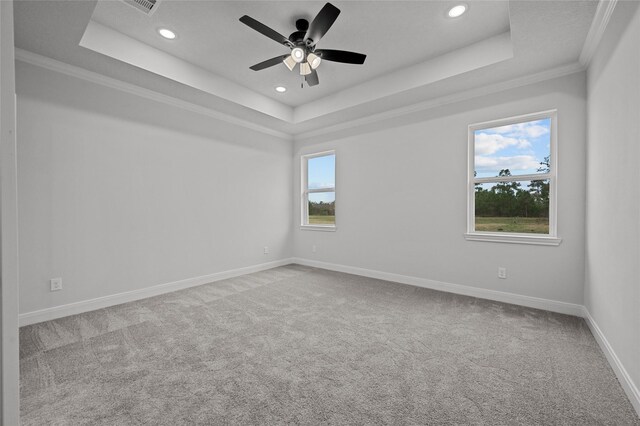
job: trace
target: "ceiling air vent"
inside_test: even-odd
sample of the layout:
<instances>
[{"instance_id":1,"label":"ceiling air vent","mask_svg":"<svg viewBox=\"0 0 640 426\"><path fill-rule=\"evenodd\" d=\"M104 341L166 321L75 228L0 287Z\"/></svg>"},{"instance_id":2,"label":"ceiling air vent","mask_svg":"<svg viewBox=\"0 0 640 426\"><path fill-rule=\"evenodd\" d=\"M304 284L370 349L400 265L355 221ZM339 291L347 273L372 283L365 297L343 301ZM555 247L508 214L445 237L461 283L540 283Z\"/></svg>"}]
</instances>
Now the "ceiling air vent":
<instances>
[{"instance_id":1,"label":"ceiling air vent","mask_svg":"<svg viewBox=\"0 0 640 426\"><path fill-rule=\"evenodd\" d=\"M158 7L160 0L121 0L125 3L139 10L148 15L152 15Z\"/></svg>"}]
</instances>

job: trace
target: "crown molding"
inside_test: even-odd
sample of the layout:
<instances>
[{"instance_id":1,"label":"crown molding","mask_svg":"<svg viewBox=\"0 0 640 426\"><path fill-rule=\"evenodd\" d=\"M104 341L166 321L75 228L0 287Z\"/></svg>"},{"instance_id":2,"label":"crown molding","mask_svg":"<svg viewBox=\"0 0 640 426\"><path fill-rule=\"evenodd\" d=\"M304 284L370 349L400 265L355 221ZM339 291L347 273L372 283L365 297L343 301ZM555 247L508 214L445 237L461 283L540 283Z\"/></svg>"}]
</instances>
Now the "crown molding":
<instances>
[{"instance_id":1,"label":"crown molding","mask_svg":"<svg viewBox=\"0 0 640 426\"><path fill-rule=\"evenodd\" d=\"M150 100L162 103L219 120L265 134L287 140L292 142L293 136L287 133L278 131L216 110L199 105L132 84L72 65L16 47L15 54L16 60L87 81L131 94Z\"/></svg>"},{"instance_id":2,"label":"crown molding","mask_svg":"<svg viewBox=\"0 0 640 426\"><path fill-rule=\"evenodd\" d=\"M16 47L15 54L15 59L27 63L114 89L196 113L265 134L289 141L299 141L335 132L368 125L414 113L431 109L507 90L540 82L583 71L587 68L579 62L573 63L541 72L490 85L464 91L457 93L394 109L350 121L305 132L292 134L279 131L209 108L199 105L113 78L22 49Z\"/></svg>"},{"instance_id":3,"label":"crown molding","mask_svg":"<svg viewBox=\"0 0 640 426\"><path fill-rule=\"evenodd\" d=\"M335 132L368 125L395 118L467 100L544 81L549 80L584 71L586 67L577 62L506 81L476 88L410 105L386 111L350 121L294 135L295 142Z\"/></svg>"},{"instance_id":4,"label":"crown molding","mask_svg":"<svg viewBox=\"0 0 640 426\"><path fill-rule=\"evenodd\" d=\"M428 86L432 84L443 80L515 58L510 30L497 35L437 56L424 62L392 71L325 97L297 106L294 110L294 123L297 124L356 107L415 89Z\"/></svg>"},{"instance_id":5,"label":"crown molding","mask_svg":"<svg viewBox=\"0 0 640 426\"><path fill-rule=\"evenodd\" d=\"M588 66L602 38L618 0L599 0L596 11L580 55L579 57L579 61L584 67Z\"/></svg>"},{"instance_id":6,"label":"crown molding","mask_svg":"<svg viewBox=\"0 0 640 426\"><path fill-rule=\"evenodd\" d=\"M293 108L279 101L234 82L201 67L179 58L169 53L137 40L93 20L90 20L79 43L80 46L122 62L150 72L214 96L288 123L293 122Z\"/></svg>"}]
</instances>

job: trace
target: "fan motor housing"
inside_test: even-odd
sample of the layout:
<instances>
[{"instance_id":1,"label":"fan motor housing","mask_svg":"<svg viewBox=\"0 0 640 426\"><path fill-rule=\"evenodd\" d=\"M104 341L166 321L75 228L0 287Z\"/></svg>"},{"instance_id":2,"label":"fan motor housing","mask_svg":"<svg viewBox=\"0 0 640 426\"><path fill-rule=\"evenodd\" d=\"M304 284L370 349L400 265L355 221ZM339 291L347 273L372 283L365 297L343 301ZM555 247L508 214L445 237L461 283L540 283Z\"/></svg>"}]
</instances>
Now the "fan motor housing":
<instances>
[{"instance_id":1,"label":"fan motor housing","mask_svg":"<svg viewBox=\"0 0 640 426\"><path fill-rule=\"evenodd\" d=\"M307 31L309 27L309 23L308 20L304 19L299 19L297 20L296 21L296 28L298 31L302 31L306 32Z\"/></svg>"},{"instance_id":2,"label":"fan motor housing","mask_svg":"<svg viewBox=\"0 0 640 426\"><path fill-rule=\"evenodd\" d=\"M289 37L289 40L295 44L299 44L303 43L307 31L309 27L309 22L305 19L297 19L296 22L296 27L297 31L292 33Z\"/></svg>"},{"instance_id":3,"label":"fan motor housing","mask_svg":"<svg viewBox=\"0 0 640 426\"><path fill-rule=\"evenodd\" d=\"M304 40L305 34L306 36L306 31L296 31L289 36L289 39L292 43L297 44L302 44Z\"/></svg>"}]
</instances>

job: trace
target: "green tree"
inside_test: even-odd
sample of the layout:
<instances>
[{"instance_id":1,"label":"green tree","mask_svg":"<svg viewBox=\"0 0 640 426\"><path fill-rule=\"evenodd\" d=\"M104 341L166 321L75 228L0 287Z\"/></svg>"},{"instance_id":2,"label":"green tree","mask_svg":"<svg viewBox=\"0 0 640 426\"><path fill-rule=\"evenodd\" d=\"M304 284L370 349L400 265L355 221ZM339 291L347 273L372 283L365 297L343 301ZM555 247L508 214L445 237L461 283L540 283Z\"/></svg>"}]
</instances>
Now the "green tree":
<instances>
[{"instance_id":1,"label":"green tree","mask_svg":"<svg viewBox=\"0 0 640 426\"><path fill-rule=\"evenodd\" d=\"M520 187L520 183L515 181L510 182L499 182L490 189L495 193L494 210L497 216L503 217L508 216L513 216L517 215L516 195ZM506 177L511 176L510 169L502 169L499 173L498 177Z\"/></svg>"},{"instance_id":2,"label":"green tree","mask_svg":"<svg viewBox=\"0 0 640 426\"><path fill-rule=\"evenodd\" d=\"M335 216L335 201L330 202L326 203L322 201L316 202L309 201L308 207L308 211L310 216Z\"/></svg>"},{"instance_id":3,"label":"green tree","mask_svg":"<svg viewBox=\"0 0 640 426\"><path fill-rule=\"evenodd\" d=\"M478 183L475 183L475 190L476 192L480 192L483 191L482 184ZM477 177L477 171L474 171L474 178Z\"/></svg>"},{"instance_id":4,"label":"green tree","mask_svg":"<svg viewBox=\"0 0 640 426\"><path fill-rule=\"evenodd\" d=\"M539 172L547 173L550 172L550 156L546 156L543 161L539 163L542 166L537 169L538 173Z\"/></svg>"},{"instance_id":5,"label":"green tree","mask_svg":"<svg viewBox=\"0 0 640 426\"><path fill-rule=\"evenodd\" d=\"M528 187L531 195L534 201L535 215L541 217L548 217L549 213L549 180L532 180ZM538 172L547 173L550 171L550 156L546 156L543 161L539 163L541 165L537 170Z\"/></svg>"}]
</instances>

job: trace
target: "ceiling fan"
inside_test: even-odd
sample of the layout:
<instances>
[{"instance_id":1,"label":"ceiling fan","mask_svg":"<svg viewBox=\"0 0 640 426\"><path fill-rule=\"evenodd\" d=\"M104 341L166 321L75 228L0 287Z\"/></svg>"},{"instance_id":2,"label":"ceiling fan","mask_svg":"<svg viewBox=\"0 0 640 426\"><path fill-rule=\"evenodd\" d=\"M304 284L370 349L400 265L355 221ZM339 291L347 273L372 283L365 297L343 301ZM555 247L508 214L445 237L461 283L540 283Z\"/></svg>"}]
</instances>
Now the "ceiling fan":
<instances>
[{"instance_id":1,"label":"ceiling fan","mask_svg":"<svg viewBox=\"0 0 640 426\"><path fill-rule=\"evenodd\" d=\"M340 9L327 2L310 24L305 18L296 20L296 30L288 38L282 35L258 21L246 15L241 17L240 21L255 30L290 49L290 54L277 56L254 65L249 68L258 71L283 62L291 72L300 63L300 73L305 79L309 86L314 86L319 84L317 69L322 60L352 64L363 64L366 58L365 54L340 50L322 49L316 49L316 45L334 23L340 13Z\"/></svg>"}]
</instances>

